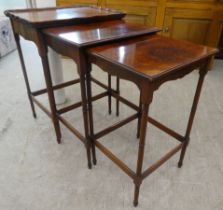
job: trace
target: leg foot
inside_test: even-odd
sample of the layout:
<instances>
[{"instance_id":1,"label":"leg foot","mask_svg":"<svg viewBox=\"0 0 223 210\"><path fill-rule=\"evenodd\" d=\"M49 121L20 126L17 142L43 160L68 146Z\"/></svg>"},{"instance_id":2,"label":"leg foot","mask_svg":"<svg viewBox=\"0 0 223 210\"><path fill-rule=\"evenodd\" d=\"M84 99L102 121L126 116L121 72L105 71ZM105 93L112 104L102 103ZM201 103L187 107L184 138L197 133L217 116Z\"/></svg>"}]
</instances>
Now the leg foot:
<instances>
[{"instance_id":1,"label":"leg foot","mask_svg":"<svg viewBox=\"0 0 223 210\"><path fill-rule=\"evenodd\" d=\"M134 207L137 207L138 206L138 202L133 201L135 202L133 202Z\"/></svg>"},{"instance_id":2,"label":"leg foot","mask_svg":"<svg viewBox=\"0 0 223 210\"><path fill-rule=\"evenodd\" d=\"M91 157L91 153L89 145L86 145L87 158L88 164L88 168L91 169L92 169L92 164Z\"/></svg>"},{"instance_id":3,"label":"leg foot","mask_svg":"<svg viewBox=\"0 0 223 210\"><path fill-rule=\"evenodd\" d=\"M135 207L139 205L138 204L139 192L140 186L136 186L135 184L134 198L133 204Z\"/></svg>"},{"instance_id":4,"label":"leg foot","mask_svg":"<svg viewBox=\"0 0 223 210\"><path fill-rule=\"evenodd\" d=\"M95 159L93 159L93 164L96 165L97 165L97 160Z\"/></svg>"},{"instance_id":5,"label":"leg foot","mask_svg":"<svg viewBox=\"0 0 223 210\"><path fill-rule=\"evenodd\" d=\"M178 162L178 168L181 168L183 164L181 163L183 162Z\"/></svg>"},{"instance_id":6,"label":"leg foot","mask_svg":"<svg viewBox=\"0 0 223 210\"><path fill-rule=\"evenodd\" d=\"M61 137L59 138L57 138L57 143L60 144L61 144Z\"/></svg>"},{"instance_id":7,"label":"leg foot","mask_svg":"<svg viewBox=\"0 0 223 210\"><path fill-rule=\"evenodd\" d=\"M37 119L37 117L36 113L33 113L34 120L35 119Z\"/></svg>"},{"instance_id":8,"label":"leg foot","mask_svg":"<svg viewBox=\"0 0 223 210\"><path fill-rule=\"evenodd\" d=\"M92 164L90 163L88 163L88 169L92 169Z\"/></svg>"},{"instance_id":9,"label":"leg foot","mask_svg":"<svg viewBox=\"0 0 223 210\"><path fill-rule=\"evenodd\" d=\"M92 149L92 154L93 160L93 164L96 165L97 163L96 155L95 146L93 144Z\"/></svg>"}]
</instances>

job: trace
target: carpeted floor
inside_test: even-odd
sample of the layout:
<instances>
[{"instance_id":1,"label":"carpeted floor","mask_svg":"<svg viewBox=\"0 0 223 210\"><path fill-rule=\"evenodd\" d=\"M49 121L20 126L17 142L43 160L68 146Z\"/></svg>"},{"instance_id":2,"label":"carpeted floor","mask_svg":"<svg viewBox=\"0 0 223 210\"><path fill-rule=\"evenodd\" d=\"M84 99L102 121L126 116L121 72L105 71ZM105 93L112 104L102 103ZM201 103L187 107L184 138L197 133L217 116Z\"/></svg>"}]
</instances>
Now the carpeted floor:
<instances>
[{"instance_id":1,"label":"carpeted floor","mask_svg":"<svg viewBox=\"0 0 223 210\"><path fill-rule=\"evenodd\" d=\"M86 153L83 144L62 125L62 144L58 146L50 119L37 107L37 120L33 119L26 92L17 52L15 51L0 60L0 196L0 210L129 210L133 209L142 210L223 210L223 204L223 77L223 61L216 60L213 70L207 75L201 97L191 136L191 143L187 151L183 168L177 169L179 153L172 158L143 182L140 193L140 203L136 209L132 205L134 186L132 180L100 152L97 150L98 165L91 170L87 169ZM177 131L184 134L198 76L196 71L182 79L164 84L156 93L151 108L150 115ZM136 137L136 129L137 121L128 124L100 140L135 171L136 161L138 141ZM144 169L171 149L178 142L148 124L148 130L144 165ZM112 115L108 115L107 106L107 98L94 102L94 114L95 130L97 131L129 115L133 111L121 104L121 113L119 117L115 117L115 103L113 99L113 110ZM33 90L44 87L40 61L36 50L33 44L23 41L24 53ZM137 104L139 95L137 88L132 83L121 81L121 94ZM83 133L82 114L81 108L66 114L67 118ZM72 61L63 59L64 75L67 80L77 77L75 66ZM67 101L66 105L80 99L79 85L66 88ZM105 83L107 75L95 67L93 74ZM96 93L102 90L95 85L92 92ZM44 95L41 99L46 104L48 100Z\"/></svg>"}]
</instances>

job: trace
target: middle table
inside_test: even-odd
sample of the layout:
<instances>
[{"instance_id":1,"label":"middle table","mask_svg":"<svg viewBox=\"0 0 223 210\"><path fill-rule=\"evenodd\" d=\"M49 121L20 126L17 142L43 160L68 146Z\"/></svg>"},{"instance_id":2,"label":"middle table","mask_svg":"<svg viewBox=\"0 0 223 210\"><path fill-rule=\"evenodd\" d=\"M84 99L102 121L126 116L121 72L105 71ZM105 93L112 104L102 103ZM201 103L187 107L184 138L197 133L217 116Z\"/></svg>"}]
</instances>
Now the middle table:
<instances>
[{"instance_id":1,"label":"middle table","mask_svg":"<svg viewBox=\"0 0 223 210\"><path fill-rule=\"evenodd\" d=\"M93 124L89 124L92 120L92 115L90 114L92 109L91 104L87 99L87 93L91 93L90 86L85 83L90 80L91 65L87 62L86 48L114 42L120 40L152 34L153 34L161 30L155 27L148 28L142 25L137 24L129 23L123 20L115 20L111 21L108 21L86 24L62 27L52 28L43 30L45 45L50 47L60 54L68 57L72 59L76 62L77 66L77 70L80 77L81 83L81 90L84 122L88 122L87 129L89 134L87 139L76 129L63 117L60 115L76 107L71 107L67 109L57 113L58 119L69 128L71 132L75 134L78 138L84 142L87 141L87 144L92 147L92 151L93 163L96 164L95 145L94 147L92 134L93 132ZM94 98L92 100L101 98L110 94L111 96L111 88L109 91L106 86L106 91ZM137 116L134 116L123 121L123 123L128 123L129 121L137 118ZM103 87L105 86L97 80L97 84ZM46 69L49 69L49 66L45 66ZM86 90L86 85L89 88Z\"/></svg>"}]
</instances>

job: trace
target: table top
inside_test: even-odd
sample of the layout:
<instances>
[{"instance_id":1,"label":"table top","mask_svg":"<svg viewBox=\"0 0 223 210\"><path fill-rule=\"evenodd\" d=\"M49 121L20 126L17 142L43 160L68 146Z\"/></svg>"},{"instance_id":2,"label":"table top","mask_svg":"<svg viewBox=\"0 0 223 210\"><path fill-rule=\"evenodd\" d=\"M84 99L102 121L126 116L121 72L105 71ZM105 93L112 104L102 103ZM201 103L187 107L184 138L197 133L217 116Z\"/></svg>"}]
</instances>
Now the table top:
<instances>
[{"instance_id":1,"label":"table top","mask_svg":"<svg viewBox=\"0 0 223 210\"><path fill-rule=\"evenodd\" d=\"M132 39L131 40L123 41L108 45L93 48L88 51L92 57L108 61L122 67L122 68L130 71L134 71L135 73L151 79L151 80L162 76L171 71L174 71L180 69L185 66L192 63L215 54L217 50L212 48L200 45L194 44L190 42L181 40L177 40L172 38L166 37L159 35L152 35Z\"/></svg>"},{"instance_id":2,"label":"table top","mask_svg":"<svg viewBox=\"0 0 223 210\"><path fill-rule=\"evenodd\" d=\"M72 7L56 7L36 9L29 9L7 10L5 11L5 15L13 19L17 19L21 22L32 25L33 27L40 28L44 28L49 27L79 23L90 21L94 21L114 19L120 19L126 15L121 12L109 9L103 9L93 6L74 6Z\"/></svg>"},{"instance_id":3,"label":"table top","mask_svg":"<svg viewBox=\"0 0 223 210\"><path fill-rule=\"evenodd\" d=\"M153 27L147 27L140 24L130 23L123 20L115 20L113 21L109 21L97 22L88 24L80 25L69 26L63 27L51 28L43 30L43 32L45 35L77 47L84 47L91 46L95 44L103 43L111 41L116 41L122 39L133 37L141 35L150 34L160 31L160 29Z\"/></svg>"}]
</instances>

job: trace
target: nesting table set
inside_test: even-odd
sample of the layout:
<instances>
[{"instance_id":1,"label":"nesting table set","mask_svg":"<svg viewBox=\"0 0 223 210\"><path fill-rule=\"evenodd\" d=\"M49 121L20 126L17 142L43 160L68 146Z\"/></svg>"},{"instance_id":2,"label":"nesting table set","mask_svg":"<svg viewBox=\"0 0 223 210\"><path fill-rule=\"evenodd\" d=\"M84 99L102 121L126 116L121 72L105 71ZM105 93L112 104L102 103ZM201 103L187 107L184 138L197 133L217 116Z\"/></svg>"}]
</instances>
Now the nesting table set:
<instances>
[{"instance_id":1,"label":"nesting table set","mask_svg":"<svg viewBox=\"0 0 223 210\"><path fill-rule=\"evenodd\" d=\"M15 10L9 10L4 13L10 18L12 24L30 102L34 117L36 117L34 103L37 105L52 119L56 134L58 143L61 142L60 122L64 124L75 136L83 142L86 148L88 167L92 168L92 162L96 164L96 147L133 179L135 185L134 200L134 206L138 205L139 192L142 181L177 152L181 150L180 159L178 163L178 167L182 166L184 157L190 138L190 134L204 79L213 56L218 50L207 47L180 40L177 40L159 35L159 29L126 22L123 18L125 14L117 11L89 6L76 6L74 7L68 7L37 9ZM153 99L153 95L158 88L164 83L171 80L175 80L183 77L196 69L200 74L185 134L181 135L162 124L149 116L149 107ZM139 140L137 164L136 170L130 169L125 163L99 142L100 138L136 119L138 120L137 136ZM147 127L147 121L179 141L179 145L171 150L157 162L144 171L142 170ZM94 132L93 113L93 107L92 102L104 97L108 97L109 113L111 113L111 96L116 99L117 116L119 113L119 103L121 102L135 110L134 114L115 124L96 133ZM46 88L33 92L31 90L28 79L19 40L19 35L34 42L37 46L42 63L46 85ZM51 48L57 52L74 60L77 65L77 69L79 78L57 85L53 85L47 55L47 47ZM54 91L75 84L80 84L82 101L61 109L57 109L54 95ZM130 81L136 85L140 91L139 105L136 105L120 95L120 81L125 80ZM61 115L80 106L82 106L84 123L84 135L79 132L75 127ZM91 76L92 64L96 65L105 72L108 73L108 84L106 85ZM36 99L36 96L47 93L51 110L49 110ZM92 96L91 82L93 82L105 89L105 91L95 96ZM116 76L116 90L111 88L111 76Z\"/></svg>"}]
</instances>

